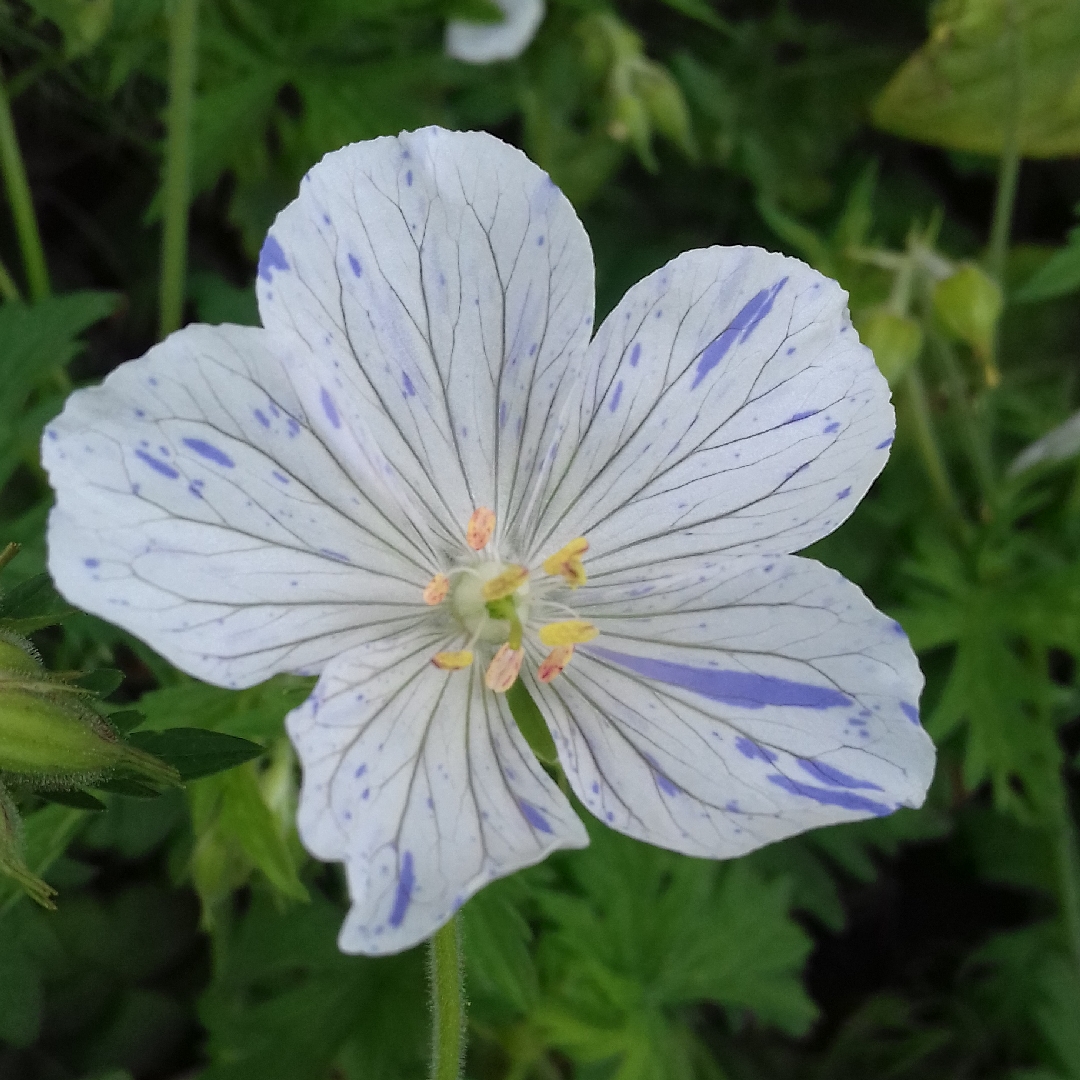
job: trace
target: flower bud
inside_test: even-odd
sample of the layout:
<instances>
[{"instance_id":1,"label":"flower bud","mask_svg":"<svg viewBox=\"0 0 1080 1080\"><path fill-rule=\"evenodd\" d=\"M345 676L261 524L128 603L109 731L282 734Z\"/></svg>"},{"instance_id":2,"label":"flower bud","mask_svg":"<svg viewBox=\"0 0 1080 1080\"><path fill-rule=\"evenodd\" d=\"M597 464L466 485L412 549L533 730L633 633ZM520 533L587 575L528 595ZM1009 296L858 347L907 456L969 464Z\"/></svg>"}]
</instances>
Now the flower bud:
<instances>
[{"instance_id":1,"label":"flower bud","mask_svg":"<svg viewBox=\"0 0 1080 1080\"><path fill-rule=\"evenodd\" d=\"M936 284L933 295L933 309L943 328L953 337L968 344L979 358L985 363L992 357L995 329L1003 307L1002 291L997 283L974 263L963 264L955 273Z\"/></svg>"},{"instance_id":2,"label":"flower bud","mask_svg":"<svg viewBox=\"0 0 1080 1080\"><path fill-rule=\"evenodd\" d=\"M681 89L663 65L642 59L634 73L634 87L646 108L655 130L679 147L690 158L696 157L696 148L692 134L690 116Z\"/></svg>"},{"instance_id":3,"label":"flower bud","mask_svg":"<svg viewBox=\"0 0 1080 1080\"><path fill-rule=\"evenodd\" d=\"M102 718L75 701L59 700L43 690L46 684L30 689L0 678L0 771L24 778L29 784L49 787L82 786L118 770L134 773L155 784L172 786L180 782L174 769L152 756L124 742Z\"/></svg>"},{"instance_id":4,"label":"flower bud","mask_svg":"<svg viewBox=\"0 0 1080 1080\"><path fill-rule=\"evenodd\" d=\"M923 333L920 324L909 316L898 315L884 308L874 308L861 313L857 321L857 327L862 341L873 353L878 366L890 385L894 387L899 384L921 351L923 343Z\"/></svg>"}]
</instances>

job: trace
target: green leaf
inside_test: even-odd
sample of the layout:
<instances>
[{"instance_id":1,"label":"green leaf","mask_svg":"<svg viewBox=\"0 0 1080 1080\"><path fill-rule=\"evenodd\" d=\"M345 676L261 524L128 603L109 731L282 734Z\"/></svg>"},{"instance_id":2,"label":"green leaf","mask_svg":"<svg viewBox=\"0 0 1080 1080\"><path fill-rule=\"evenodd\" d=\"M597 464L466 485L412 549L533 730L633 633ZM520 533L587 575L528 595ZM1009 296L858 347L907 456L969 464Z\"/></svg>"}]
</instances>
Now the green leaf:
<instances>
[{"instance_id":1,"label":"green leaf","mask_svg":"<svg viewBox=\"0 0 1080 1080\"><path fill-rule=\"evenodd\" d=\"M1067 245L1053 254L1014 295L1013 299L1021 304L1052 299L1080 291L1080 227L1070 230Z\"/></svg>"},{"instance_id":2,"label":"green leaf","mask_svg":"<svg viewBox=\"0 0 1080 1080\"><path fill-rule=\"evenodd\" d=\"M315 680L291 676L278 676L258 686L242 691L226 690L188 679L143 695L138 702L138 709L146 716L141 731L158 731L180 726L205 728L264 743L271 741L282 734L284 716L308 697Z\"/></svg>"},{"instance_id":3,"label":"green leaf","mask_svg":"<svg viewBox=\"0 0 1080 1080\"><path fill-rule=\"evenodd\" d=\"M113 0L28 0L31 7L40 15L54 22L63 34L65 56L70 60L90 51L105 35L112 17Z\"/></svg>"},{"instance_id":4,"label":"green leaf","mask_svg":"<svg viewBox=\"0 0 1080 1080\"><path fill-rule=\"evenodd\" d=\"M11 416L19 407L30 388L44 377L65 366L83 347L76 337L84 330L112 313L119 299L115 293L85 291L50 298L31 305L8 303L0 306L0 385L4 386L3 404Z\"/></svg>"},{"instance_id":5,"label":"green leaf","mask_svg":"<svg viewBox=\"0 0 1080 1080\"><path fill-rule=\"evenodd\" d=\"M731 33L731 26L712 9L706 0L662 0L668 7L715 29Z\"/></svg>"},{"instance_id":6,"label":"green leaf","mask_svg":"<svg viewBox=\"0 0 1080 1080\"><path fill-rule=\"evenodd\" d=\"M903 65L873 105L875 124L895 134L956 150L993 155L1001 154L1010 124L1016 124L1021 154L1045 159L1080 154L1080 0L947 0L934 6L929 40Z\"/></svg>"},{"instance_id":7,"label":"green leaf","mask_svg":"<svg viewBox=\"0 0 1080 1080\"><path fill-rule=\"evenodd\" d=\"M257 772L251 764L202 779L190 789L195 847L193 862L193 879L204 905L205 918L211 918L214 905L246 881L252 868L257 869L283 898L308 901L308 894L298 875L298 859L290 848L287 836L293 825L279 819L268 806L259 785Z\"/></svg>"},{"instance_id":8,"label":"green leaf","mask_svg":"<svg viewBox=\"0 0 1080 1080\"><path fill-rule=\"evenodd\" d=\"M209 1068L201 1074L203 1080L321 1080L330 1075L342 1075L349 1080L401 1080L424 1075L428 1044L429 1016L425 999L422 949L377 960L343 955L336 946L342 911L317 894L309 904L278 912L268 898L257 895L232 932L221 963L215 964L213 981L200 1001L200 1016L208 1032Z\"/></svg>"},{"instance_id":9,"label":"green leaf","mask_svg":"<svg viewBox=\"0 0 1080 1080\"><path fill-rule=\"evenodd\" d=\"M241 738L205 729L177 727L162 731L136 731L127 737L130 743L175 767L184 782L205 777L234 768L265 753L263 746Z\"/></svg>"},{"instance_id":10,"label":"green leaf","mask_svg":"<svg viewBox=\"0 0 1080 1080\"><path fill-rule=\"evenodd\" d=\"M102 697L107 697L120 687L125 677L123 672L115 669L101 668L81 674L72 684Z\"/></svg>"},{"instance_id":11,"label":"green leaf","mask_svg":"<svg viewBox=\"0 0 1080 1080\"><path fill-rule=\"evenodd\" d=\"M24 634L58 623L74 611L56 591L48 574L42 573L24 581L7 592L0 599L0 627L13 633Z\"/></svg>"},{"instance_id":12,"label":"green leaf","mask_svg":"<svg viewBox=\"0 0 1080 1080\"><path fill-rule=\"evenodd\" d=\"M505 1013L527 1015L537 1002L539 995L538 976L529 948L533 934L517 905L524 891L519 879L511 877L487 886L469 900L462 910L467 985L470 998L491 1014Z\"/></svg>"}]
</instances>

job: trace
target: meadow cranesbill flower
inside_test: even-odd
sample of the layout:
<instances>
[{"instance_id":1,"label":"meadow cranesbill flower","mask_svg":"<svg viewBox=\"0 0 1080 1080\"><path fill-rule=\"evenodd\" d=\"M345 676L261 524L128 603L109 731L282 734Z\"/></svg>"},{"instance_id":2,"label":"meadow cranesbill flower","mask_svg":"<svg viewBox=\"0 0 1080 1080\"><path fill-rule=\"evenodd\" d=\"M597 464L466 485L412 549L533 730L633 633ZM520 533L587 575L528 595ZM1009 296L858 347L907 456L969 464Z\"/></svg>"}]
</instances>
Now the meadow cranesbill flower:
<instances>
[{"instance_id":1,"label":"meadow cranesbill flower","mask_svg":"<svg viewBox=\"0 0 1080 1080\"><path fill-rule=\"evenodd\" d=\"M537 32L545 13L544 0L493 0L503 13L503 21L494 23L480 23L457 19L449 21L446 29L445 46L447 54L466 63L485 64L515 58L523 52Z\"/></svg>"},{"instance_id":2,"label":"meadow cranesbill flower","mask_svg":"<svg viewBox=\"0 0 1080 1080\"><path fill-rule=\"evenodd\" d=\"M70 601L130 629L184 671L224 687L246 687L279 672L320 674L315 691L286 721L304 769L299 832L314 856L346 863L352 906L339 941L346 952L391 953L424 939L487 881L588 841L583 824L517 729L504 692L520 675L547 718L566 777L582 804L614 830L691 855L728 858L799 831L921 804L933 767L933 747L917 721L921 674L903 632L835 571L790 554L834 530L851 512L884 464L894 429L887 385L848 321L843 290L799 261L749 247L690 250L632 287L592 339L593 265L588 239L571 206L546 175L518 151L485 134L427 130L345 147L315 166L269 232L259 262L257 292L264 328L190 326L71 399L42 442L57 501L49 523L50 570Z\"/></svg>"}]
</instances>

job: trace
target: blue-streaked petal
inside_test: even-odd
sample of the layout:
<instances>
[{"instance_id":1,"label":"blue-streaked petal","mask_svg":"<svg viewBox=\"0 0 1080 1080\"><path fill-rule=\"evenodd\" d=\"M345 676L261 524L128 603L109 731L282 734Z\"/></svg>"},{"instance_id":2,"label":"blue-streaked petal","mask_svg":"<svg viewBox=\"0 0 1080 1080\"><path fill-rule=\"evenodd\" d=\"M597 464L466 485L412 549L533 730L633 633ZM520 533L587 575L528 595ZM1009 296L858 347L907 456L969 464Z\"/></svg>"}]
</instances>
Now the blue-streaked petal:
<instances>
[{"instance_id":1,"label":"blue-streaked petal","mask_svg":"<svg viewBox=\"0 0 1080 1080\"><path fill-rule=\"evenodd\" d=\"M574 595L578 611L600 629L599 637L579 647L562 676L535 690L553 726L559 755L575 792L591 811L614 828L651 843L700 856L731 857L806 829L890 813L901 806L921 806L933 772L935 750L917 720L922 678L914 655L899 625L875 610L858 588L817 562L792 556L677 559L643 579L640 574L609 575L605 583L589 582Z\"/></svg>"},{"instance_id":2,"label":"blue-streaked petal","mask_svg":"<svg viewBox=\"0 0 1080 1080\"><path fill-rule=\"evenodd\" d=\"M848 321L844 290L799 261L753 248L712 248L684 253L631 289L602 325L591 347L578 399L537 507L536 554L556 549L574 536L587 536L593 553L592 570L645 565L658 559L713 551L787 553L806 546L844 521L885 463L895 424L887 385Z\"/></svg>"},{"instance_id":3,"label":"blue-streaked petal","mask_svg":"<svg viewBox=\"0 0 1080 1080\"><path fill-rule=\"evenodd\" d=\"M257 293L263 321L270 331L298 332L310 351L298 359L298 389L328 442L351 438L433 535L460 541L469 515L478 505L493 508L502 527L559 428L551 404L563 383L579 369L592 326L594 269L588 239L570 204L544 173L517 150L486 134L430 129L353 145L329 155L306 176L298 198L279 215L268 236Z\"/></svg>"},{"instance_id":4,"label":"blue-streaked petal","mask_svg":"<svg viewBox=\"0 0 1080 1080\"><path fill-rule=\"evenodd\" d=\"M303 842L316 857L346 863L352 907L339 937L340 948L349 953L385 954L411 947L432 934L472 894L491 880L537 862L556 848L586 846L588 834L563 795L535 759L511 719L504 696L484 690L481 667L454 672L439 671L430 663L433 653L448 646L437 630L424 628L353 650L329 664L309 701L290 715L286 725L300 757L304 774L298 822Z\"/></svg>"},{"instance_id":5,"label":"blue-streaked petal","mask_svg":"<svg viewBox=\"0 0 1080 1080\"><path fill-rule=\"evenodd\" d=\"M544 17L544 0L494 0L505 16L500 23L478 23L461 20L452 20L447 24L445 46L447 54L459 60L474 64L484 64L516 58L524 51L536 33Z\"/></svg>"},{"instance_id":6,"label":"blue-streaked petal","mask_svg":"<svg viewBox=\"0 0 1080 1080\"><path fill-rule=\"evenodd\" d=\"M364 492L352 463L326 446L315 433L265 332L256 328L192 326L172 336L140 359L121 366L99 387L76 392L45 432L41 453L58 498L48 526L49 568L61 592L73 603L131 631L185 671L219 685L247 687L281 671L316 673L328 658L371 635L412 623L425 612L420 590L439 564L402 517Z\"/></svg>"}]
</instances>

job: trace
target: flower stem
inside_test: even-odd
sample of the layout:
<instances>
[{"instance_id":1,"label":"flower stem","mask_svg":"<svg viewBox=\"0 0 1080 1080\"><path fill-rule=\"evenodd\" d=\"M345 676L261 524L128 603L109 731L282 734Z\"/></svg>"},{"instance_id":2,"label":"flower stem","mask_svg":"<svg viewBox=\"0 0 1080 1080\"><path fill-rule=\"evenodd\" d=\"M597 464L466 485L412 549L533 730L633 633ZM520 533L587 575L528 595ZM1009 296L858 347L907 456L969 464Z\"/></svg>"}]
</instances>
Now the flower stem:
<instances>
[{"instance_id":1,"label":"flower stem","mask_svg":"<svg viewBox=\"0 0 1080 1080\"><path fill-rule=\"evenodd\" d=\"M160 291L160 336L164 337L179 328L182 319L186 277L188 217L191 183L192 134L197 51L197 28L198 0L175 0L169 19L170 52L169 59L169 97L163 185L163 226Z\"/></svg>"},{"instance_id":2,"label":"flower stem","mask_svg":"<svg viewBox=\"0 0 1080 1080\"><path fill-rule=\"evenodd\" d=\"M1010 33L1010 106L1004 119L1003 141L998 171L996 199L989 240L987 255L988 268L999 284L1003 284L1016 197L1021 158L1020 129L1024 90L1024 61L1020 30L1014 0L1007 0L1005 7L1006 19Z\"/></svg>"},{"instance_id":3,"label":"flower stem","mask_svg":"<svg viewBox=\"0 0 1080 1080\"><path fill-rule=\"evenodd\" d=\"M456 916L434 934L429 943L429 975L433 1016L431 1065L430 1074L431 1080L459 1080L464 1056L466 1003L464 994L460 918Z\"/></svg>"},{"instance_id":4,"label":"flower stem","mask_svg":"<svg viewBox=\"0 0 1080 1080\"><path fill-rule=\"evenodd\" d=\"M6 88L0 72L0 167L6 188L20 246L30 297L34 302L47 298L51 292L45 257L26 172L18 143ZM4 275L10 284L15 286L5 271ZM11 298L6 287L3 290L6 297Z\"/></svg>"},{"instance_id":5,"label":"flower stem","mask_svg":"<svg viewBox=\"0 0 1080 1080\"><path fill-rule=\"evenodd\" d=\"M12 277L5 264L0 259L0 296L6 301L20 302L22 298L21 293L16 283Z\"/></svg>"},{"instance_id":6,"label":"flower stem","mask_svg":"<svg viewBox=\"0 0 1080 1080\"><path fill-rule=\"evenodd\" d=\"M1078 975L1080 975L1080 851L1078 851L1076 830L1070 810L1067 788L1062 797L1054 841L1059 894L1063 922L1068 944Z\"/></svg>"},{"instance_id":7,"label":"flower stem","mask_svg":"<svg viewBox=\"0 0 1080 1080\"><path fill-rule=\"evenodd\" d=\"M951 524L965 542L968 538L969 530L960 502L948 473L932 422L928 400L919 365L917 361L910 366L905 383L908 401L914 424L914 433L927 475L938 499L949 518Z\"/></svg>"}]
</instances>

